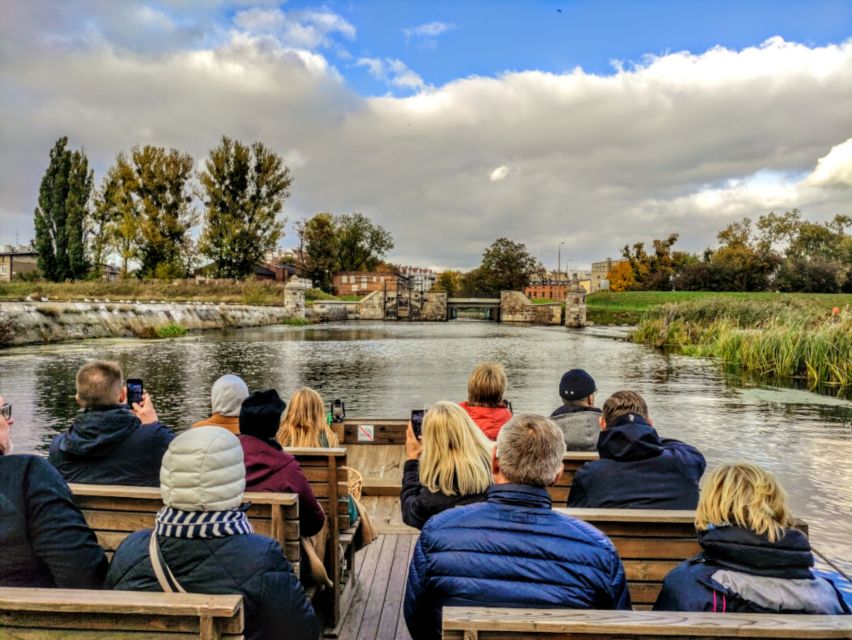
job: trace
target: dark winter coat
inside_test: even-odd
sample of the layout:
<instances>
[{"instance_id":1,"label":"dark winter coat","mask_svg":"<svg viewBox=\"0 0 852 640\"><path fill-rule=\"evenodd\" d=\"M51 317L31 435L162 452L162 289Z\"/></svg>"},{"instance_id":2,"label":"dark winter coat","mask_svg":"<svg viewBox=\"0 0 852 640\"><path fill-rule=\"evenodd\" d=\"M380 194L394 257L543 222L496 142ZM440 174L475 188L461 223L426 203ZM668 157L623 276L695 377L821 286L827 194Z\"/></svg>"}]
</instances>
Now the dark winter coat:
<instances>
[{"instance_id":1,"label":"dark winter coat","mask_svg":"<svg viewBox=\"0 0 852 640\"><path fill-rule=\"evenodd\" d=\"M698 450L677 440L661 439L653 427L639 416L631 415L623 418L600 434L598 445L600 460L585 463L576 473L567 503L569 507L605 508L668 509L688 510L697 508L699 480L706 467L706 461Z\"/></svg>"},{"instance_id":2,"label":"dark winter coat","mask_svg":"<svg viewBox=\"0 0 852 640\"><path fill-rule=\"evenodd\" d=\"M599 420L602 411L594 407L564 405L555 410L549 418L562 430L567 450L572 451L595 451L601 431Z\"/></svg>"},{"instance_id":3,"label":"dark winter coat","mask_svg":"<svg viewBox=\"0 0 852 640\"><path fill-rule=\"evenodd\" d=\"M463 408L482 431L487 438L495 441L502 426L512 418L512 413L508 406L494 407L485 407L469 405L467 402L460 402L459 406Z\"/></svg>"},{"instance_id":4,"label":"dark winter coat","mask_svg":"<svg viewBox=\"0 0 852 640\"><path fill-rule=\"evenodd\" d=\"M407 460L404 466L403 485L400 497L403 522L420 530L432 516L450 508L482 501L486 499L486 493L465 496L459 495L449 495L439 492L433 492L420 484L419 475L419 460Z\"/></svg>"},{"instance_id":5,"label":"dark winter coat","mask_svg":"<svg viewBox=\"0 0 852 640\"><path fill-rule=\"evenodd\" d=\"M238 436L243 450L246 469L246 491L297 493L299 497L300 534L305 537L314 535L322 529L325 521L325 514L315 497L309 482L302 471L299 464L292 455L281 450L277 442L264 440L250 435L243 434Z\"/></svg>"},{"instance_id":6,"label":"dark winter coat","mask_svg":"<svg viewBox=\"0 0 852 640\"><path fill-rule=\"evenodd\" d=\"M158 487L161 460L175 434L159 422L143 425L126 405L117 405L112 407L87 409L78 417L67 431L55 437L49 449L49 460L60 472L67 482L105 485L146 486Z\"/></svg>"},{"instance_id":7,"label":"dark winter coat","mask_svg":"<svg viewBox=\"0 0 852 640\"><path fill-rule=\"evenodd\" d=\"M189 592L213 594L243 594L246 640L278 640L285 637L289 640L314 640L319 636L320 626L299 581L276 541L256 533L219 538L191 539L158 536L158 542L163 559L181 586ZM151 564L148 548L151 530L143 530L130 535L120 545L113 557L106 584L115 590L161 592Z\"/></svg>"},{"instance_id":8,"label":"dark winter coat","mask_svg":"<svg viewBox=\"0 0 852 640\"><path fill-rule=\"evenodd\" d=\"M44 458L28 455L2 455L0 459L0 568L0 587L48 587L94 589L101 588L106 575L108 563L103 550L75 504L67 485L57 471Z\"/></svg>"},{"instance_id":9,"label":"dark winter coat","mask_svg":"<svg viewBox=\"0 0 852 640\"><path fill-rule=\"evenodd\" d=\"M432 517L423 529L416 545L410 566L404 606L405 621L414 640L441 638L442 606L475 606L603 609L631 609L623 567L614 547L605 535L590 525L552 510L550 496L545 488L513 484L490 486L485 502L451 509Z\"/></svg>"},{"instance_id":10,"label":"dark winter coat","mask_svg":"<svg viewBox=\"0 0 852 640\"><path fill-rule=\"evenodd\" d=\"M807 537L796 529L787 530L783 538L773 543L746 528L726 526L698 533L703 552L680 564L667 575L654 609L668 611L833 614L850 613L832 582L812 574L813 558Z\"/></svg>"}]
</instances>

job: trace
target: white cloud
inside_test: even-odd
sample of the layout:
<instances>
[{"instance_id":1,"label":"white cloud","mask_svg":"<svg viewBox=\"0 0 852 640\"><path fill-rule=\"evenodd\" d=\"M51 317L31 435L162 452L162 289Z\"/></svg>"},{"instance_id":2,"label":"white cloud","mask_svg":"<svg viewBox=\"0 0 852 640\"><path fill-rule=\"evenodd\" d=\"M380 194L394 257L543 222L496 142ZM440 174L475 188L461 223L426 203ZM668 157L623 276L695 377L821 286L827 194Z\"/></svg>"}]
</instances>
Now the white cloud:
<instances>
[{"instance_id":1,"label":"white cloud","mask_svg":"<svg viewBox=\"0 0 852 640\"><path fill-rule=\"evenodd\" d=\"M407 39L418 37L434 38L455 28L455 24L435 21L422 24L409 28L403 28L402 31Z\"/></svg>"},{"instance_id":2,"label":"white cloud","mask_svg":"<svg viewBox=\"0 0 852 640\"><path fill-rule=\"evenodd\" d=\"M419 91L428 87L419 75L408 67L401 60L388 58L381 59L377 58L361 58L353 65L367 68L368 73L378 80L382 81L393 87L414 91Z\"/></svg>"},{"instance_id":3,"label":"white cloud","mask_svg":"<svg viewBox=\"0 0 852 640\"><path fill-rule=\"evenodd\" d=\"M297 10L285 12L279 8L266 9L255 7L237 13L234 18L235 25L253 34L265 34L277 37L283 45L308 49L331 45L333 36L339 35L352 40L356 35L355 27L338 14L325 10Z\"/></svg>"},{"instance_id":4,"label":"white cloud","mask_svg":"<svg viewBox=\"0 0 852 640\"><path fill-rule=\"evenodd\" d=\"M509 173L509 168L505 165L501 165L493 170L489 175L489 180L492 182L499 182L505 180Z\"/></svg>"},{"instance_id":5,"label":"white cloud","mask_svg":"<svg viewBox=\"0 0 852 640\"><path fill-rule=\"evenodd\" d=\"M821 187L834 187L847 188L852 187L852 138L833 147L827 155L819 159L815 171L803 182L806 186Z\"/></svg>"}]
</instances>

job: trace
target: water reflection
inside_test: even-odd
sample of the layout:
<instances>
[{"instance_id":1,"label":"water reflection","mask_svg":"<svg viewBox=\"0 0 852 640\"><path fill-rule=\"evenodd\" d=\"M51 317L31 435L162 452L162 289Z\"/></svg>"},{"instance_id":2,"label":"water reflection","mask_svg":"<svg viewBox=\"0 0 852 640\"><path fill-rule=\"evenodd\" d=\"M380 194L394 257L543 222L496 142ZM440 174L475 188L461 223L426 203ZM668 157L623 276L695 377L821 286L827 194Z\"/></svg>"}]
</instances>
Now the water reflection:
<instances>
[{"instance_id":1,"label":"water reflection","mask_svg":"<svg viewBox=\"0 0 852 640\"><path fill-rule=\"evenodd\" d=\"M181 430L210 413L209 392L215 378L227 372L242 375L252 389L275 387L286 398L302 384L317 388L326 399L343 398L349 415L402 417L412 409L443 399L464 400L467 377L478 361L497 360L505 365L509 379L508 395L516 410L548 413L559 405L558 382L563 371L574 366L588 369L597 381L601 400L617 389L634 388L647 399L652 418L663 435L682 439L701 448L710 464L748 458L773 470L788 490L796 513L810 522L814 545L831 549L831 554L852 570L852 514L852 402L793 388L771 387L726 370L715 362L662 353L620 340L624 332L601 327L572 333L558 327L520 327L490 323L457 321L445 324L390 323L334 324L303 328L275 327L208 333L170 342L107 340L10 350L0 354L0 392L16 406L15 442L20 452L44 451L55 433L67 427L75 415L74 374L81 364L96 357L119 360L128 376L143 378L163 421Z\"/></svg>"}]
</instances>

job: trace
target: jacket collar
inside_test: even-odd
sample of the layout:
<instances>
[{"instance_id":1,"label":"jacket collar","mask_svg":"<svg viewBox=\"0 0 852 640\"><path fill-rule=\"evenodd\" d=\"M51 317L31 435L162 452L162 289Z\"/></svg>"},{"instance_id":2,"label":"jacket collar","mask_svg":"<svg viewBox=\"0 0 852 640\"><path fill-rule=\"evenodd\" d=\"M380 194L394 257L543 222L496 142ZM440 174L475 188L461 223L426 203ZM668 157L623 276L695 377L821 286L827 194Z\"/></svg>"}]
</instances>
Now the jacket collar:
<instances>
[{"instance_id":1,"label":"jacket collar","mask_svg":"<svg viewBox=\"0 0 852 640\"><path fill-rule=\"evenodd\" d=\"M808 539L803 533L795 529L788 529L780 540L770 544L767 538L745 528L736 526L723 526L698 533L698 540L703 549L705 559L725 568L756 575L791 579L811 577L810 569L814 562Z\"/></svg>"},{"instance_id":2,"label":"jacket collar","mask_svg":"<svg viewBox=\"0 0 852 640\"><path fill-rule=\"evenodd\" d=\"M508 506L542 508L547 509L552 509L552 501L546 488L520 484L496 484L490 486L487 491L487 501Z\"/></svg>"},{"instance_id":3,"label":"jacket collar","mask_svg":"<svg viewBox=\"0 0 852 640\"><path fill-rule=\"evenodd\" d=\"M550 417L556 417L567 414L583 412L593 412L599 414L602 412L599 408L588 406L564 405L554 410Z\"/></svg>"},{"instance_id":4,"label":"jacket collar","mask_svg":"<svg viewBox=\"0 0 852 640\"><path fill-rule=\"evenodd\" d=\"M660 455L663 449L662 443L655 429L640 416L635 414L628 414L618 419L613 426L609 426L600 434L597 447L601 458L607 458L625 462L646 459Z\"/></svg>"},{"instance_id":5,"label":"jacket collar","mask_svg":"<svg viewBox=\"0 0 852 640\"><path fill-rule=\"evenodd\" d=\"M74 455L87 455L96 456L105 455L126 438L136 428L141 424L139 418L125 405L116 405L109 407L88 408L77 417L60 444L60 451Z\"/></svg>"}]
</instances>

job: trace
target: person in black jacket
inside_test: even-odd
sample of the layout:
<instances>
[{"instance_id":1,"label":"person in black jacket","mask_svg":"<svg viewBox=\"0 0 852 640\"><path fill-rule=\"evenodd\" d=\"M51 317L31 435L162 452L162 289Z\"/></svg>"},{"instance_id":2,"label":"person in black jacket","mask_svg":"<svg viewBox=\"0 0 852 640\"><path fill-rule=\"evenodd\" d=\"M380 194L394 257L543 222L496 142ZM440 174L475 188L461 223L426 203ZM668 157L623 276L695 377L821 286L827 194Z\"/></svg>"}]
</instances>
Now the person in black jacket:
<instances>
[{"instance_id":1,"label":"person in black jacket","mask_svg":"<svg viewBox=\"0 0 852 640\"><path fill-rule=\"evenodd\" d=\"M490 450L488 441L464 409L453 402L439 402L425 414L422 427L422 443L415 436L410 422L407 429L406 448L407 460L404 466L403 485L400 498L403 521L410 526L421 529L431 516L452 507L484 500L486 491L492 482L490 467Z\"/></svg>"},{"instance_id":2,"label":"person in black jacket","mask_svg":"<svg viewBox=\"0 0 852 640\"><path fill-rule=\"evenodd\" d=\"M116 551L107 578L107 585L115 590L178 591L178 586L189 592L213 594L239 594L243 596L246 640L315 640L320 634L320 625L290 564L276 540L253 533L242 503L245 484L245 469L240 442L234 434L216 425L192 428L175 438L163 459L161 492L165 506L156 517L155 529L136 532L125 539ZM155 555L161 566L158 573L149 546L153 538Z\"/></svg>"},{"instance_id":3,"label":"person in black jacket","mask_svg":"<svg viewBox=\"0 0 852 640\"><path fill-rule=\"evenodd\" d=\"M712 472L705 483L695 520L702 552L679 565L666 576L654 609L670 611L824 614L849 614L849 608L832 578L813 575L814 558L806 535L793 527L794 520L787 506L786 494L771 474L752 463L725 464Z\"/></svg>"},{"instance_id":4,"label":"person in black jacket","mask_svg":"<svg viewBox=\"0 0 852 640\"><path fill-rule=\"evenodd\" d=\"M159 473L162 457L174 435L168 428L160 424L150 397L146 391L141 403L127 407L127 390L122 386L123 374L118 364L104 361L95 361L85 365L78 371L76 379L77 390L76 401L84 410L66 432L56 436L50 446L48 459L59 471L67 482L140 486L159 486Z\"/></svg>"},{"instance_id":5,"label":"person in black jacket","mask_svg":"<svg viewBox=\"0 0 852 640\"><path fill-rule=\"evenodd\" d=\"M618 391L608 398L602 407L601 425L605 428L599 438L597 448L600 459L583 465L576 473L567 501L568 507L603 508L674 509L691 510L697 506L699 493L699 481L706 466L704 456L695 448L677 440L660 438L648 416L647 405L640 395L631 391Z\"/></svg>"},{"instance_id":6,"label":"person in black jacket","mask_svg":"<svg viewBox=\"0 0 852 640\"><path fill-rule=\"evenodd\" d=\"M25 587L101 589L106 574L108 563L103 550L75 504L67 486L57 471L42 458L30 455L12 455L11 428L14 422L11 416L12 407L0 395L0 549L0 587Z\"/></svg>"}]
</instances>

